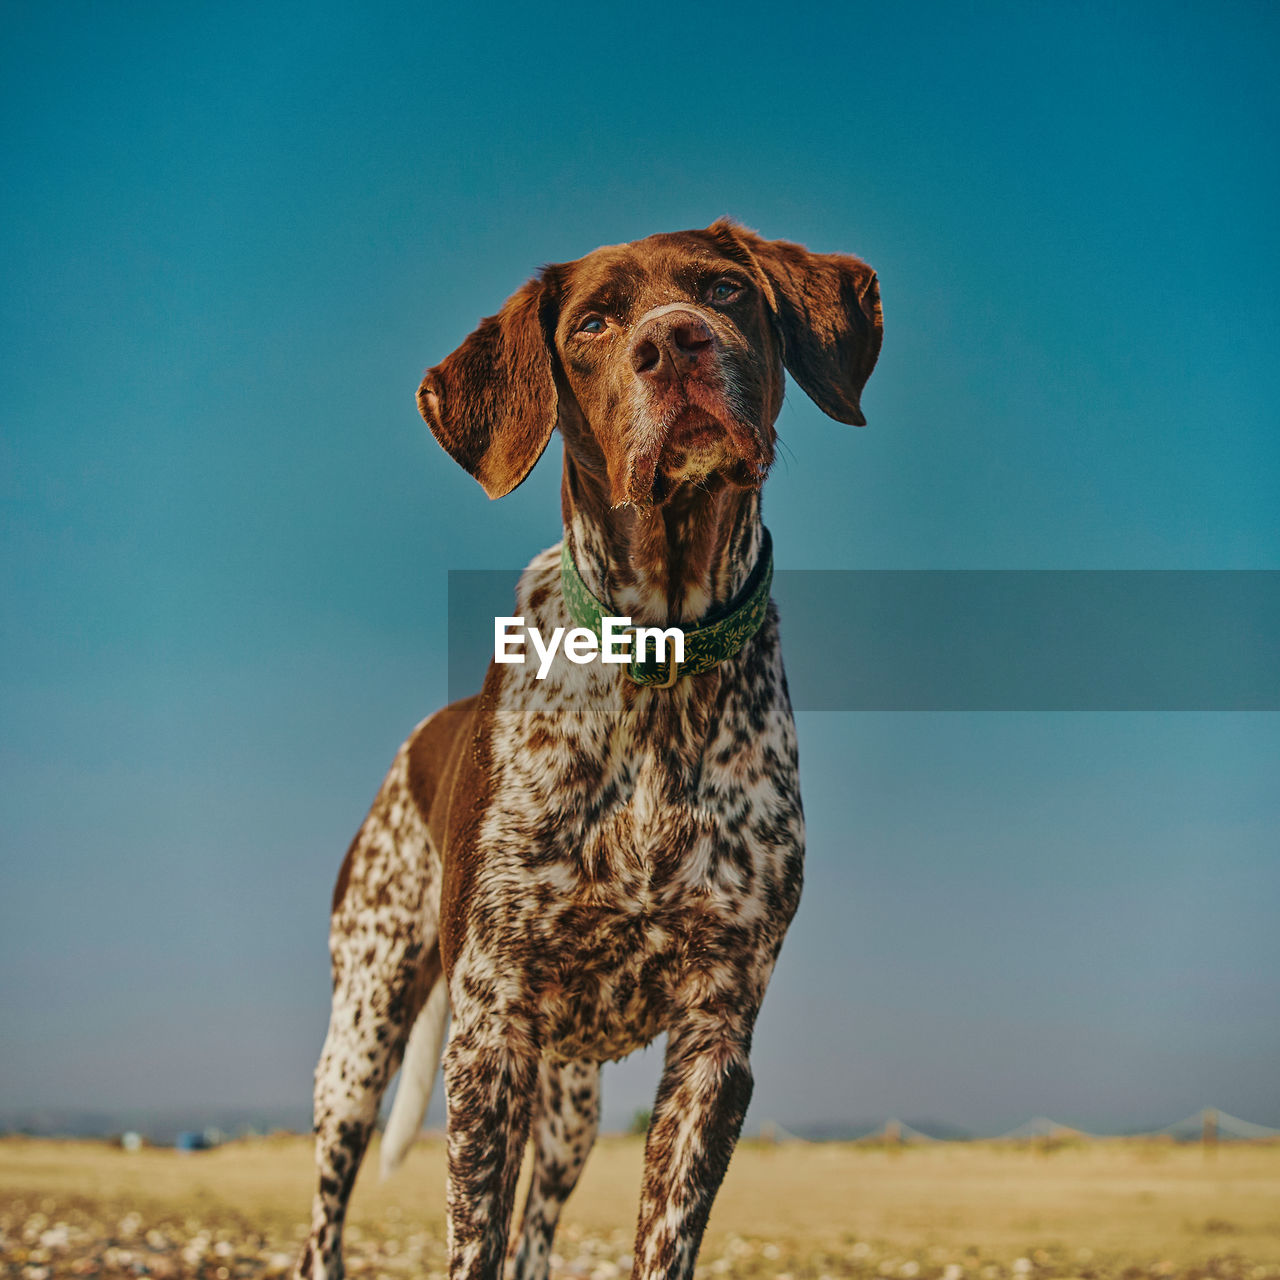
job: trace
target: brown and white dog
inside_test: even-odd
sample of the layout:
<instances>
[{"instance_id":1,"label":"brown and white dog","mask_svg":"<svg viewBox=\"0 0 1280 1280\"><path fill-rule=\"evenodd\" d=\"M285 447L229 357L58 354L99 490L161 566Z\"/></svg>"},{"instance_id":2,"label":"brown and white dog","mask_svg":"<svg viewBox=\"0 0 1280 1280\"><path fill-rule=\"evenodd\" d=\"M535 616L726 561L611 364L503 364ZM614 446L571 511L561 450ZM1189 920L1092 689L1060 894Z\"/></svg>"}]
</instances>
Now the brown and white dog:
<instances>
[{"instance_id":1,"label":"brown and white dog","mask_svg":"<svg viewBox=\"0 0 1280 1280\"><path fill-rule=\"evenodd\" d=\"M503 1270L517 1177L527 1137L533 1134L533 1175L512 1267L515 1280L544 1280L558 1218L597 1132L599 1066L668 1033L665 1064L648 1134L633 1276L688 1277L749 1102L752 1027L801 889L804 836L794 727L780 652L776 609L770 604L762 626L714 669L661 688L640 687L618 665L556 665L544 680L529 666L492 664L480 694L437 711L405 743L340 870L332 908L333 1007L314 1092L319 1188L298 1275L318 1280L342 1275L341 1234L346 1205L389 1078L404 1065L383 1148L384 1169L399 1162L422 1121L451 1010L444 1071L447 1100L451 1276L495 1280ZM786 369L825 413L861 426L860 393L878 357L882 324L876 275L862 261L760 237L723 219L705 230L658 235L544 268L422 381L418 405L440 444L496 498L524 480L558 425L564 440L562 511L568 549L589 592L638 624L689 625L734 605L767 549L759 493L773 458ZM536 557L520 579L517 611L544 633L570 625L557 547Z\"/></svg>"}]
</instances>

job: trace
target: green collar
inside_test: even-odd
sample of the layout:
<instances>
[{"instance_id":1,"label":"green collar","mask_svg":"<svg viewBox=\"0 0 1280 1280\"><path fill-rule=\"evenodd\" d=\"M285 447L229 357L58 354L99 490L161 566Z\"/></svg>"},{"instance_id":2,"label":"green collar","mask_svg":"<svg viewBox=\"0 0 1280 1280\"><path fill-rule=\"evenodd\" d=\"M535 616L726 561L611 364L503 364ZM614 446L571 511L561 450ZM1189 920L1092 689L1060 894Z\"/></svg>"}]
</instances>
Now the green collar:
<instances>
[{"instance_id":1,"label":"green collar","mask_svg":"<svg viewBox=\"0 0 1280 1280\"><path fill-rule=\"evenodd\" d=\"M768 530L762 529L762 544L759 560L736 602L727 609L714 611L696 624L683 627L685 661L677 664L673 656L665 661L630 662L624 669L631 680L641 686L670 687L680 678L706 673L725 660L736 655L758 631L766 616L773 570L771 540ZM601 636L601 619L620 615L592 594L576 566L566 538L561 548L561 579L564 598L573 622Z\"/></svg>"}]
</instances>

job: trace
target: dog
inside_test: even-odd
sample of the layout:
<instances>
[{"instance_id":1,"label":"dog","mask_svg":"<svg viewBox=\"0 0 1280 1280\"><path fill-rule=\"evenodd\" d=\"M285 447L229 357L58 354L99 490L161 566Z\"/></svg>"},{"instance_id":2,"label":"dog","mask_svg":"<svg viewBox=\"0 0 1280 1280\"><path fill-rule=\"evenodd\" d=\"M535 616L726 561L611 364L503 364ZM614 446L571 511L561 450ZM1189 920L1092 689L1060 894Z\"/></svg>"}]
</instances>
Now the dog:
<instances>
[{"instance_id":1,"label":"dog","mask_svg":"<svg viewBox=\"0 0 1280 1280\"><path fill-rule=\"evenodd\" d=\"M399 1163L422 1122L445 1037L450 1272L456 1280L546 1280L556 1220L582 1169L598 1128L600 1066L668 1034L663 1071L647 1135L633 1276L688 1278L752 1093L749 1053L755 1018L801 890L804 837L795 734L769 584L772 545L760 518L761 488L773 460L786 371L830 418L863 426L860 395L879 354L882 325L877 275L858 258L769 241L723 218L704 230L658 235L543 268L421 381L417 404L438 442L496 499L523 482L558 426L564 442L562 545L536 556L519 581L517 613L547 633L611 615L686 631L685 659L556 665L540 680L531 666L492 662L480 694L446 707L422 723L401 749L341 868L332 903L333 1006L314 1091L318 1185L310 1235L296 1270L306 1280L341 1277L341 1232L349 1195L391 1075L402 1074L382 1146L384 1171ZM518 1239L507 1249L518 1172L531 1135L532 1175Z\"/></svg>"}]
</instances>

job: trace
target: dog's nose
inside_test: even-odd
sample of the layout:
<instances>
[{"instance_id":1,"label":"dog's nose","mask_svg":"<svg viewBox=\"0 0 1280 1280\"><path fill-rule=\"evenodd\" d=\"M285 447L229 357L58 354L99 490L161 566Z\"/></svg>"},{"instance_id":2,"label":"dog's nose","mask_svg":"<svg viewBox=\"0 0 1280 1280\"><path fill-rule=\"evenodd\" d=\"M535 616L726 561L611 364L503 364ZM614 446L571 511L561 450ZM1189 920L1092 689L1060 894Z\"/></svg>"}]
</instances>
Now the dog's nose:
<instances>
[{"instance_id":1,"label":"dog's nose","mask_svg":"<svg viewBox=\"0 0 1280 1280\"><path fill-rule=\"evenodd\" d=\"M632 337L630 352L632 367L637 376L661 386L668 385L679 375L694 369L713 344L713 334L704 320L692 311L675 310L661 314L643 322Z\"/></svg>"}]
</instances>

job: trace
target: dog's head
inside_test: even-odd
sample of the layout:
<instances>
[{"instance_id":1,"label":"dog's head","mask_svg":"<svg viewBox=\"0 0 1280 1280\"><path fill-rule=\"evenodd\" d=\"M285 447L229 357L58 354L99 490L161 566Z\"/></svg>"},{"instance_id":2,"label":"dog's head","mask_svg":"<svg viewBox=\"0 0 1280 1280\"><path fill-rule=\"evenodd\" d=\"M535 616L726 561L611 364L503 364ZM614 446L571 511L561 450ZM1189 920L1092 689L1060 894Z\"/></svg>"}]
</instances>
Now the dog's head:
<instances>
[{"instance_id":1,"label":"dog's head","mask_svg":"<svg viewBox=\"0 0 1280 1280\"><path fill-rule=\"evenodd\" d=\"M858 397L879 355L882 315L875 272L853 256L812 253L790 242L769 241L722 219L705 230L656 235L630 244L602 248L576 261L546 267L425 377L418 391L419 408L439 443L496 498L508 493L528 475L558 424L574 460L603 483L612 505L659 503L683 483L758 488L774 459L775 421L783 401L783 366L826 414L842 422L864 425Z\"/></svg>"}]
</instances>

